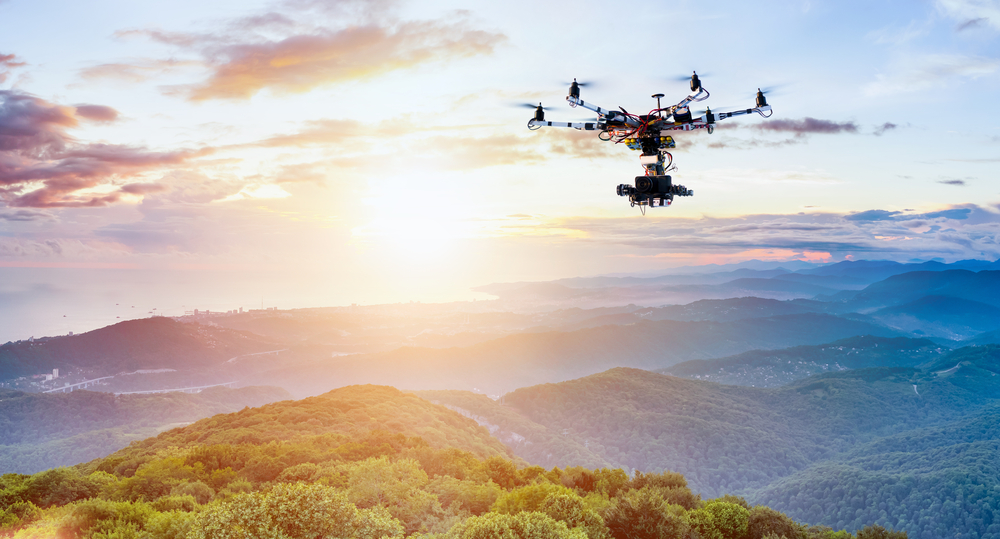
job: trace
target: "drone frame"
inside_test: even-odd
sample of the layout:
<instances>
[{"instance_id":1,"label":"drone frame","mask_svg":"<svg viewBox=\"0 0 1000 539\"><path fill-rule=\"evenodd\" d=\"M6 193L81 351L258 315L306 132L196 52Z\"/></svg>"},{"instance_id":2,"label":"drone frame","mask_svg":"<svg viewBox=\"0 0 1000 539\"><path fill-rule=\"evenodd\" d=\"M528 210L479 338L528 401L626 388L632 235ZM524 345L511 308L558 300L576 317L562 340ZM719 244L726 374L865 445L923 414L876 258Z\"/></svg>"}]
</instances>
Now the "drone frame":
<instances>
[{"instance_id":1,"label":"drone frame","mask_svg":"<svg viewBox=\"0 0 1000 539\"><path fill-rule=\"evenodd\" d=\"M640 205L640 210L645 214L645 206L670 206L674 196L692 196L694 192L680 185L673 184L671 177L664 174L673 169L673 157L668 150L675 147L673 137L666 133L673 131L690 131L705 129L710 134L714 132L714 125L718 121L743 115L757 113L766 118L774 114L762 91L758 89L755 107L715 113L708 107L702 116L693 117L690 108L691 104L705 100L711 95L702 85L696 72L690 79L691 92L677 104L667 107L660 107L660 99L664 94L653 94L653 98L657 99L657 107L644 116L628 113L623 107L613 111L585 101L580 98L580 84L574 79L566 99L571 108L581 107L598 114L595 122L555 122L545 120L543 106L539 104L532 119L526 125L531 131L544 127L559 127L590 131L600 131L599 136L601 140L625 143L630 149L642 151L640 162L644 168L647 181L637 177L635 188L626 184L619 185L617 191L620 196L628 196L633 206Z\"/></svg>"}]
</instances>

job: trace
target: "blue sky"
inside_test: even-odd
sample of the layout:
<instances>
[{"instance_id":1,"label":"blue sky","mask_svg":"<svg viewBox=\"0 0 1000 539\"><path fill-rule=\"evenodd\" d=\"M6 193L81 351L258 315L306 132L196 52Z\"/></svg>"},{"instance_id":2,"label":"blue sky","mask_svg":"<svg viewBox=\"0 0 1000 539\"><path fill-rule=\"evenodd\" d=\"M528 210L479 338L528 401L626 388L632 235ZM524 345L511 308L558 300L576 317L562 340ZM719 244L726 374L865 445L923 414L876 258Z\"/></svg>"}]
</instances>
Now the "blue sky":
<instances>
[{"instance_id":1,"label":"blue sky","mask_svg":"<svg viewBox=\"0 0 1000 539\"><path fill-rule=\"evenodd\" d=\"M845 2L428 2L422 1L86 2L0 0L0 267L45 271L11 273L0 293L31 298L30 290L47 290L70 305L104 301L83 296L128 288L169 314L190 307L250 307L264 295L281 307L472 298L470 287L488 282L544 279L751 259L834 261L851 258L926 259L998 258L1000 109L1000 2L964 0ZM606 107L648 111L654 92L679 100L687 91L680 77L698 69L715 110L750 106L757 87L772 87L773 118L739 117L715 132L679 134L674 177L697 194L642 216L613 190L641 172L635 152L597 140L593 133L524 129L532 111L511 105L539 101L554 107L548 118L573 120L587 117L565 105L566 81L591 80L582 97Z\"/></svg>"}]
</instances>

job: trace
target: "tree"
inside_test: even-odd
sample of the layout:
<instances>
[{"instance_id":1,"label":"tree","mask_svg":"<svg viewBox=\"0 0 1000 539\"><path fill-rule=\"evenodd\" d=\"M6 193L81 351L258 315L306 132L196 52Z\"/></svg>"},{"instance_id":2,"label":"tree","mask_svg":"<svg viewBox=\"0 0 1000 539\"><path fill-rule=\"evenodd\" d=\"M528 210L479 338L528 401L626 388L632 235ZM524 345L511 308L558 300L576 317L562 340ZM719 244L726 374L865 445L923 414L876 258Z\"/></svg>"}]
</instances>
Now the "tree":
<instances>
[{"instance_id":1,"label":"tree","mask_svg":"<svg viewBox=\"0 0 1000 539\"><path fill-rule=\"evenodd\" d=\"M506 514L515 514L521 512L539 511L544 500L551 495L573 494L572 490L564 486L548 483L541 483L520 487L501 495L490 509L494 512Z\"/></svg>"},{"instance_id":2,"label":"tree","mask_svg":"<svg viewBox=\"0 0 1000 539\"><path fill-rule=\"evenodd\" d=\"M572 491L568 493L556 493L550 494L540 503L539 511L558 521L564 522L571 529L583 529L589 539L610 539L610 532L606 526L602 517L595 511L586 507L582 498Z\"/></svg>"},{"instance_id":3,"label":"tree","mask_svg":"<svg viewBox=\"0 0 1000 539\"><path fill-rule=\"evenodd\" d=\"M518 477L516 466L510 461L498 456L493 456L485 460L484 464L488 477L496 484L505 489L510 489L517 485Z\"/></svg>"},{"instance_id":4,"label":"tree","mask_svg":"<svg viewBox=\"0 0 1000 539\"><path fill-rule=\"evenodd\" d=\"M905 531L898 531L888 530L880 525L874 524L876 525L870 525L858 530L857 539L907 539L908 535Z\"/></svg>"},{"instance_id":5,"label":"tree","mask_svg":"<svg viewBox=\"0 0 1000 539\"><path fill-rule=\"evenodd\" d=\"M747 536L748 532L749 519L750 511L740 505L724 501L713 500L706 504L703 509L712 515L715 528L719 531L722 536L727 539L743 539Z\"/></svg>"},{"instance_id":6,"label":"tree","mask_svg":"<svg viewBox=\"0 0 1000 539\"><path fill-rule=\"evenodd\" d=\"M403 532L402 525L383 511L359 511L347 498L345 494L327 486L296 483L277 485L268 493L259 492L239 494L221 503L216 503L200 514L188 535L188 539L318 539L322 538L345 539L380 537L401 537Z\"/></svg>"},{"instance_id":7,"label":"tree","mask_svg":"<svg viewBox=\"0 0 1000 539\"><path fill-rule=\"evenodd\" d=\"M512 515L496 513L488 513L484 515L472 517L458 524L447 535L456 539L583 539L581 531L571 532L564 523L557 521L546 515L536 512L523 512Z\"/></svg>"},{"instance_id":8,"label":"tree","mask_svg":"<svg viewBox=\"0 0 1000 539\"><path fill-rule=\"evenodd\" d=\"M681 506L667 504L659 494L659 489L644 487L642 489L629 491L612 500L603 516L606 525L615 539L654 539L686 537L690 528Z\"/></svg>"},{"instance_id":9,"label":"tree","mask_svg":"<svg viewBox=\"0 0 1000 539\"><path fill-rule=\"evenodd\" d=\"M763 539L770 536L789 539L806 539L806 530L784 514L765 506L755 506L749 511L748 524L748 539Z\"/></svg>"}]
</instances>

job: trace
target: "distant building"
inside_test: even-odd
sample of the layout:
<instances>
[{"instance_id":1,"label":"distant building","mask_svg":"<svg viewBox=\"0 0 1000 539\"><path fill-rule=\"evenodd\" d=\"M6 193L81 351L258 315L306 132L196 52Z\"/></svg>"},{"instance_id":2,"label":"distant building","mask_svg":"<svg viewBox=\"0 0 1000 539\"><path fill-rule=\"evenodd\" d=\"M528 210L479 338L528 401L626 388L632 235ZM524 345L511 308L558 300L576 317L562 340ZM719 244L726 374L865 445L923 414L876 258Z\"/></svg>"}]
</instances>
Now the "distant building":
<instances>
[{"instance_id":1,"label":"distant building","mask_svg":"<svg viewBox=\"0 0 1000 539\"><path fill-rule=\"evenodd\" d=\"M57 379L59 376L59 370L58 368L54 368L52 374L53 379Z\"/></svg>"}]
</instances>

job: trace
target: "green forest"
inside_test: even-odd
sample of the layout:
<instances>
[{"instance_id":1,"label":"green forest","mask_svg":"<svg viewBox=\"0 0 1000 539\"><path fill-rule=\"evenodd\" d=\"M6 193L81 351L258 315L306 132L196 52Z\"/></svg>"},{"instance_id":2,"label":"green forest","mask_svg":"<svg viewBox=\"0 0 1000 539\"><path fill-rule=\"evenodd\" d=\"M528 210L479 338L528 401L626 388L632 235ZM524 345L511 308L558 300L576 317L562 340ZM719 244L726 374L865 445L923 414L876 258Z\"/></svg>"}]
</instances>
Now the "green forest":
<instances>
[{"instance_id":1,"label":"green forest","mask_svg":"<svg viewBox=\"0 0 1000 539\"><path fill-rule=\"evenodd\" d=\"M418 394L483 420L516 454L535 464L567 466L586 461L590 467L616 467L647 472L675 471L684 475L693 491L708 496L734 494L783 512L800 521L854 531L873 523L909 532L912 537L1000 538L993 511L1000 503L1000 456L995 441L1000 438L1000 376L1000 346L966 347L939 357L923 370L903 367L862 369L817 375L779 388L740 387L671 377L633 369L618 369L576 380L521 389L504 396L503 405L469 392L434 391Z\"/></svg>"},{"instance_id":2,"label":"green forest","mask_svg":"<svg viewBox=\"0 0 1000 539\"><path fill-rule=\"evenodd\" d=\"M780 507L794 517L838 527L853 528L871 522L922 533L916 536L972 538L1000 536L1000 407L993 404L971 417L939 426L915 430L884 438L855 448L834 461L818 464L771 485L752 496L756 501Z\"/></svg>"},{"instance_id":3,"label":"green forest","mask_svg":"<svg viewBox=\"0 0 1000 539\"><path fill-rule=\"evenodd\" d=\"M572 538L577 539L671 538L698 539L848 539L903 538L907 534L868 524L854 535L822 526L808 526L774 510L729 494L705 500L691 492L683 475L671 471L627 473L622 469L570 467L549 469L525 464L475 422L441 406L385 386L353 386L301 401L286 401L201 420L131 445L107 457L69 468L58 468L31 475L7 474L0 477L0 534L16 538L116 539L351 538L416 537L478 539Z\"/></svg>"}]
</instances>

